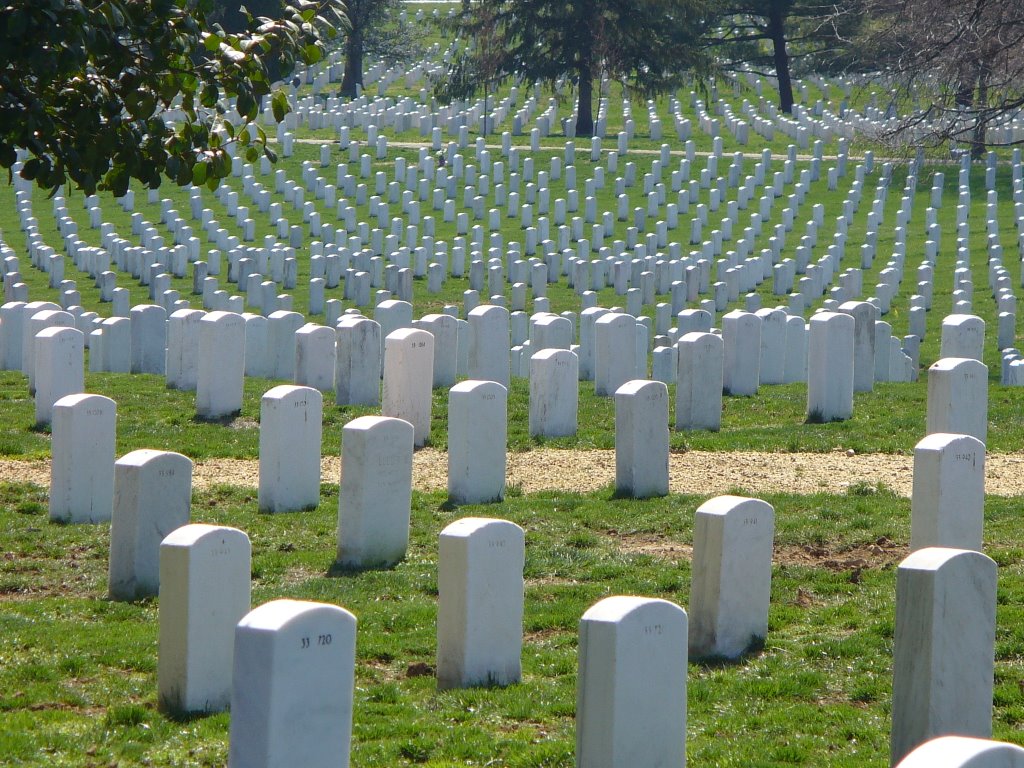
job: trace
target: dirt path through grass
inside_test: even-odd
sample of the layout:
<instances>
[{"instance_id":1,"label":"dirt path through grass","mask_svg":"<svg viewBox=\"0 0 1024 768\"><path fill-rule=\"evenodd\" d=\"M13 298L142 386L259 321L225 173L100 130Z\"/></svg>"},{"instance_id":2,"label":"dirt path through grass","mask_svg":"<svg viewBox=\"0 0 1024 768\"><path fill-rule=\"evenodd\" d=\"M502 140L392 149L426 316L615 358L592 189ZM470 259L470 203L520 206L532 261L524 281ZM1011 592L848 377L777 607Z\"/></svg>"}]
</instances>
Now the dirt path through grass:
<instances>
[{"instance_id":1,"label":"dirt path through grass","mask_svg":"<svg viewBox=\"0 0 1024 768\"><path fill-rule=\"evenodd\" d=\"M780 491L808 494L817 492L844 493L851 485L880 483L900 495L909 497L912 491L912 456L880 454L848 455L843 451L824 454L801 453L709 452L694 451L670 455L670 482L673 493L720 494L737 488L750 493ZM614 482L615 452L606 450L583 451L538 449L508 455L508 485L529 493L545 490L595 491ZM215 459L197 463L193 483L200 489L219 483L255 487L258 482L258 462L254 460ZM1002 496L1024 495L1024 454L993 454L986 458L986 492ZM416 453L414 461L414 486L423 491L442 490L446 487L447 454L429 448ZM0 482L29 482L45 487L49 482L49 462L0 460ZM322 461L323 482L337 482L340 475L340 459L329 456Z\"/></svg>"}]
</instances>

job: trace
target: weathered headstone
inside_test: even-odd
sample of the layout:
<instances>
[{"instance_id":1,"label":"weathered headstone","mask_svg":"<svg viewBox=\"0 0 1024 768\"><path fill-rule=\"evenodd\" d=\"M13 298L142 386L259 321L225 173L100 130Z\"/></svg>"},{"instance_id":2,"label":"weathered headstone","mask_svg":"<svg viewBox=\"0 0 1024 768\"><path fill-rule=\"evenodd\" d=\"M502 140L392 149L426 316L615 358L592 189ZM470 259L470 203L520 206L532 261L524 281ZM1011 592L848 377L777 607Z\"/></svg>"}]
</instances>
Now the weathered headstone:
<instances>
[{"instance_id":1,"label":"weathered headstone","mask_svg":"<svg viewBox=\"0 0 1024 768\"><path fill-rule=\"evenodd\" d=\"M336 333L336 362L334 386L337 405L379 405L381 401L381 340L379 324L369 318L346 316L338 323Z\"/></svg>"},{"instance_id":2,"label":"weathered headstone","mask_svg":"<svg viewBox=\"0 0 1024 768\"><path fill-rule=\"evenodd\" d=\"M734 310L722 316L722 334L724 346L724 363L723 386L725 392L735 396L752 396L757 393L760 379L761 321L755 314Z\"/></svg>"},{"instance_id":3,"label":"weathered headstone","mask_svg":"<svg viewBox=\"0 0 1024 768\"><path fill-rule=\"evenodd\" d=\"M294 377L294 368L296 356L296 333L306 322L305 317L300 313L284 310L276 310L268 315L267 334L267 345L270 377L291 381Z\"/></svg>"},{"instance_id":4,"label":"weathered headstone","mask_svg":"<svg viewBox=\"0 0 1024 768\"><path fill-rule=\"evenodd\" d=\"M896 764L913 749L936 736L953 734L989 738L992 732L993 686L997 563L979 552L931 546L912 553L900 564L897 573L891 744L890 764Z\"/></svg>"},{"instance_id":5,"label":"weathered headstone","mask_svg":"<svg viewBox=\"0 0 1024 768\"><path fill-rule=\"evenodd\" d=\"M165 374L166 356L167 312L164 307L157 305L137 305L130 310L131 330L131 373L148 373L161 375Z\"/></svg>"},{"instance_id":6,"label":"weathered headstone","mask_svg":"<svg viewBox=\"0 0 1024 768\"><path fill-rule=\"evenodd\" d=\"M35 338L35 418L37 424L50 424L54 404L64 396L84 392L84 353L85 335L75 328L59 327L50 327L39 332Z\"/></svg>"},{"instance_id":7,"label":"weathered headstone","mask_svg":"<svg viewBox=\"0 0 1024 768\"><path fill-rule=\"evenodd\" d=\"M315 324L307 324L295 332L296 343L294 381L296 385L309 387L325 392L333 389L336 366L336 330Z\"/></svg>"},{"instance_id":8,"label":"weathered headstone","mask_svg":"<svg viewBox=\"0 0 1024 768\"><path fill-rule=\"evenodd\" d=\"M159 622L158 701L161 710L177 716L193 713L208 713L226 710L230 703L235 627L250 609L251 571L251 546L247 534L235 528L190 523L177 529L164 538L159 550Z\"/></svg>"},{"instance_id":9,"label":"weathered headstone","mask_svg":"<svg viewBox=\"0 0 1024 768\"><path fill-rule=\"evenodd\" d=\"M23 371L29 378L29 394L34 396L36 389L36 363L35 356L37 347L35 340L39 333L49 328L63 328L75 329L75 316L65 311L44 309L31 314L25 321L23 344Z\"/></svg>"},{"instance_id":10,"label":"weathered headstone","mask_svg":"<svg viewBox=\"0 0 1024 768\"><path fill-rule=\"evenodd\" d=\"M841 304L838 310L842 313L851 315L854 319L854 392L868 392L873 391L875 364L875 323L879 317L879 309L868 301L849 301Z\"/></svg>"},{"instance_id":11,"label":"weathered headstone","mask_svg":"<svg viewBox=\"0 0 1024 768\"><path fill-rule=\"evenodd\" d=\"M694 536L691 593L689 608L689 653L693 656L713 656L736 658L749 649L760 646L767 634L774 530L774 511L771 505L761 500L734 496L720 496L703 503L696 512Z\"/></svg>"},{"instance_id":12,"label":"weathered headstone","mask_svg":"<svg viewBox=\"0 0 1024 768\"><path fill-rule=\"evenodd\" d=\"M621 768L625 766L664 766L668 768L683 768L685 761L687 694L687 613L669 601L640 597L614 596L603 599L585 612L580 622L579 641L576 722L576 765L582 768Z\"/></svg>"},{"instance_id":13,"label":"weathered headstone","mask_svg":"<svg viewBox=\"0 0 1024 768\"><path fill-rule=\"evenodd\" d=\"M348 768L353 707L356 618L343 608L329 604L292 600L274 600L251 611L236 625L234 646L228 764L230 768L285 768L292 765L307 768Z\"/></svg>"},{"instance_id":14,"label":"weathered headstone","mask_svg":"<svg viewBox=\"0 0 1024 768\"><path fill-rule=\"evenodd\" d=\"M682 336L678 342L675 425L676 430L703 429L718 431L721 424L724 362L724 347L722 338L714 333L691 332Z\"/></svg>"},{"instance_id":15,"label":"weathered headstone","mask_svg":"<svg viewBox=\"0 0 1024 768\"><path fill-rule=\"evenodd\" d=\"M87 394L67 395L57 401L53 407L51 451L52 455L49 506L50 521L68 523L95 523L109 521L113 506L116 405L113 400L99 395Z\"/></svg>"},{"instance_id":16,"label":"weathered headstone","mask_svg":"<svg viewBox=\"0 0 1024 768\"><path fill-rule=\"evenodd\" d=\"M260 511L272 513L316 508L319 503L320 493L320 468L322 429L322 394L317 390L309 387L280 385L264 393L261 403L258 501Z\"/></svg>"},{"instance_id":17,"label":"weathered headstone","mask_svg":"<svg viewBox=\"0 0 1024 768\"><path fill-rule=\"evenodd\" d=\"M971 435L984 443L987 438L987 408L988 392L987 367L977 360L962 358L942 358L932 365L928 372L927 434L939 433L962 434Z\"/></svg>"},{"instance_id":18,"label":"weathered headstone","mask_svg":"<svg viewBox=\"0 0 1024 768\"><path fill-rule=\"evenodd\" d=\"M599 396L613 396L622 385L636 377L636 319L631 315L614 312L608 312L598 317L594 324L594 372L595 394Z\"/></svg>"},{"instance_id":19,"label":"weathered headstone","mask_svg":"<svg viewBox=\"0 0 1024 768\"><path fill-rule=\"evenodd\" d=\"M404 419L413 425L415 431L414 442L415 447L422 447L430 437L432 402L433 337L429 332L417 329L405 328L391 333L386 340L382 406L382 415Z\"/></svg>"},{"instance_id":20,"label":"weathered headstone","mask_svg":"<svg viewBox=\"0 0 1024 768\"><path fill-rule=\"evenodd\" d=\"M528 426L530 436L559 437L575 435L577 430L579 387L579 359L573 351L560 349L545 349L534 354L530 362L529 417Z\"/></svg>"},{"instance_id":21,"label":"weathered headstone","mask_svg":"<svg viewBox=\"0 0 1024 768\"><path fill-rule=\"evenodd\" d=\"M510 380L510 322L508 309L491 304L478 306L468 313L467 318L470 327L468 361L468 374L470 379L482 381L494 381L507 388Z\"/></svg>"},{"instance_id":22,"label":"weathered headstone","mask_svg":"<svg viewBox=\"0 0 1024 768\"><path fill-rule=\"evenodd\" d=\"M449 390L448 425L448 496L455 504L475 504L499 501L504 498L507 444L507 388L493 381L466 380L457 384Z\"/></svg>"},{"instance_id":23,"label":"weathered headstone","mask_svg":"<svg viewBox=\"0 0 1024 768\"><path fill-rule=\"evenodd\" d=\"M192 461L182 454L140 448L127 454L115 462L113 513L111 518L110 551L108 566L108 594L112 600L129 601L157 595L159 588L159 558L161 541L171 532L189 522L192 486Z\"/></svg>"},{"instance_id":24,"label":"weathered headstone","mask_svg":"<svg viewBox=\"0 0 1024 768\"><path fill-rule=\"evenodd\" d=\"M980 361L984 360L985 323L981 318L974 315L964 314L951 314L943 318L941 328L940 358L967 358Z\"/></svg>"},{"instance_id":25,"label":"weathered headstone","mask_svg":"<svg viewBox=\"0 0 1024 768\"><path fill-rule=\"evenodd\" d=\"M927 435L914 448L914 467L911 518L911 551L927 547L945 547L981 551L984 519L985 445L972 436L941 433Z\"/></svg>"},{"instance_id":26,"label":"weathered headstone","mask_svg":"<svg viewBox=\"0 0 1024 768\"><path fill-rule=\"evenodd\" d=\"M213 310L200 319L200 338L199 361L196 396L196 410L199 417L209 419L225 418L241 411L244 388L245 321L240 314Z\"/></svg>"},{"instance_id":27,"label":"weathered headstone","mask_svg":"<svg viewBox=\"0 0 1024 768\"><path fill-rule=\"evenodd\" d=\"M667 495L669 490L669 472L668 389L662 381L632 380L622 385L615 394L616 493L623 496L642 498Z\"/></svg>"},{"instance_id":28,"label":"weathered headstone","mask_svg":"<svg viewBox=\"0 0 1024 768\"><path fill-rule=\"evenodd\" d=\"M437 676L438 688L445 689L483 685L508 685L520 681L524 590L525 534L520 527L508 521L473 517L452 522L440 534L438 561Z\"/></svg>"},{"instance_id":29,"label":"weathered headstone","mask_svg":"<svg viewBox=\"0 0 1024 768\"><path fill-rule=\"evenodd\" d=\"M187 391L196 389L198 381L200 337L200 322L206 313L200 310L182 309L174 312L169 316L167 326L167 348L165 369L166 383L167 387Z\"/></svg>"},{"instance_id":30,"label":"weathered headstone","mask_svg":"<svg viewBox=\"0 0 1024 768\"><path fill-rule=\"evenodd\" d=\"M809 325L808 356L807 417L810 422L826 422L849 419L853 413L853 399L855 375L855 337L856 321L853 315L842 313L820 312L811 317Z\"/></svg>"},{"instance_id":31,"label":"weathered headstone","mask_svg":"<svg viewBox=\"0 0 1024 768\"><path fill-rule=\"evenodd\" d=\"M391 566L403 559L408 546L411 503L412 469L414 429L410 423L401 419L373 416L364 416L351 420L342 429L341 479L338 508L337 561L342 567L355 568Z\"/></svg>"},{"instance_id":32,"label":"weathered headstone","mask_svg":"<svg viewBox=\"0 0 1024 768\"><path fill-rule=\"evenodd\" d=\"M433 388L449 388L456 383L458 366L458 319L452 315L444 314L427 314L414 323L414 327L430 332L434 338L433 383Z\"/></svg>"}]
</instances>

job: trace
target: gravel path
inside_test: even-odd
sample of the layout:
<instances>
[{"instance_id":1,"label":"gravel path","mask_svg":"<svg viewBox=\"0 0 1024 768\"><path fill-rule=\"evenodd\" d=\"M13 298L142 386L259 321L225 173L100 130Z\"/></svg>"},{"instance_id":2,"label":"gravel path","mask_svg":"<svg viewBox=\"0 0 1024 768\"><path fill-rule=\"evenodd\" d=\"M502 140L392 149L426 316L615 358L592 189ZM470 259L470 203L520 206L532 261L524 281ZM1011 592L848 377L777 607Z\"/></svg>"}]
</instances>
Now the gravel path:
<instances>
[{"instance_id":1,"label":"gravel path","mask_svg":"<svg viewBox=\"0 0 1024 768\"><path fill-rule=\"evenodd\" d=\"M913 460L911 456L880 454L849 455L845 452L811 453L702 452L694 451L670 455L670 487L676 493L719 494L738 488L750 493L780 491L808 494L818 492L841 493L856 483L882 484L901 496L911 496ZM539 449L521 453L508 453L507 483L527 493L545 490L593 491L614 482L615 464L614 450L582 451ZM254 460L215 459L196 463L193 485L201 489L217 483L254 487L258 484L258 462ZM1018 454L993 454L986 458L986 493L1001 496L1024 495L1024 453ZM446 489L447 467L446 453L430 449L417 452L414 461L414 486L421 491ZM28 482L46 487L49 483L49 461L0 461L0 482ZM340 459L330 456L322 461L323 482L337 482L340 475Z\"/></svg>"}]
</instances>

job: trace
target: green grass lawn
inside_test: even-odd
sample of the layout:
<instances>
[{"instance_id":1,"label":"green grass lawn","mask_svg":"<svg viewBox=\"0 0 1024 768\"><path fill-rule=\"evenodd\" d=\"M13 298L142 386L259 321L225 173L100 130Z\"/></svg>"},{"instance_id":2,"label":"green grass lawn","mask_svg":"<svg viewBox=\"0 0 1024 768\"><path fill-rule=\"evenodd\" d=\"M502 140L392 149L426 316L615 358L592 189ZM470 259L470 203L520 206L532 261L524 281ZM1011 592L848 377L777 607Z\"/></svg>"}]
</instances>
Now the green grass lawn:
<instances>
[{"instance_id":1,"label":"green grass lawn","mask_svg":"<svg viewBox=\"0 0 1024 768\"><path fill-rule=\"evenodd\" d=\"M615 499L610 488L590 495L551 493L512 497L502 504L452 508L441 494L414 493L409 557L393 569L338 573L333 571L338 488L324 485L321 506L312 512L258 515L255 490L223 487L193 494L193 521L239 526L253 543L253 604L284 597L339 603L358 617L353 766L429 765L565 766L573 764L577 623L585 609L609 594L637 594L688 604L694 511L705 498L675 495L645 502ZM776 546L768 637L762 650L731 664L693 659L689 668L688 752L693 765L886 765L890 719L895 570L909 540L909 501L860 485L844 496L763 495L776 509ZM8 765L223 766L227 751L228 714L177 721L156 711L157 600L115 604L105 599L108 526L56 526L46 521L45 494L32 486L0 485L0 606L0 751ZM416 675L436 662L437 534L451 521L470 514L508 518L528 533L522 683L511 687L438 692L432 675ZM1014 740L1024 713L1023 549L1017 533L1017 500L991 497L986 502L986 552L1000 564L996 652L995 737Z\"/></svg>"}]
</instances>

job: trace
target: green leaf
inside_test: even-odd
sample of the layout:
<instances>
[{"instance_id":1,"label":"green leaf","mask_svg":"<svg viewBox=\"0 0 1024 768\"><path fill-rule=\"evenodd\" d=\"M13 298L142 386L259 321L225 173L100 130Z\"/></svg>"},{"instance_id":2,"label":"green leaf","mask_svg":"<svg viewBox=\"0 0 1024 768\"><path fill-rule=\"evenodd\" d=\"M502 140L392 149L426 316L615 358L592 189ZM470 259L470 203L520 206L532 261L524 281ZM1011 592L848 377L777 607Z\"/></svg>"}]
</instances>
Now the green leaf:
<instances>
[{"instance_id":1,"label":"green leaf","mask_svg":"<svg viewBox=\"0 0 1024 768\"><path fill-rule=\"evenodd\" d=\"M211 52L217 51L222 42L222 38L216 34L210 33L205 35L203 42L206 49Z\"/></svg>"},{"instance_id":2,"label":"green leaf","mask_svg":"<svg viewBox=\"0 0 1024 768\"><path fill-rule=\"evenodd\" d=\"M316 44L309 44L303 49L304 60L306 64L314 64L320 61L323 55L321 50Z\"/></svg>"},{"instance_id":3,"label":"green leaf","mask_svg":"<svg viewBox=\"0 0 1024 768\"><path fill-rule=\"evenodd\" d=\"M205 162L197 162L193 169L193 183L199 186L205 184L207 180L208 164Z\"/></svg>"},{"instance_id":4,"label":"green leaf","mask_svg":"<svg viewBox=\"0 0 1024 768\"><path fill-rule=\"evenodd\" d=\"M31 181L35 180L41 168L41 164L38 158L32 158L25 162L20 173L21 177L27 180Z\"/></svg>"},{"instance_id":5,"label":"green leaf","mask_svg":"<svg viewBox=\"0 0 1024 768\"><path fill-rule=\"evenodd\" d=\"M252 95L247 90L239 91L236 101L236 110L241 117L249 119L256 119L258 108L256 102Z\"/></svg>"},{"instance_id":6,"label":"green leaf","mask_svg":"<svg viewBox=\"0 0 1024 768\"><path fill-rule=\"evenodd\" d=\"M286 92L279 90L273 94L271 103L274 120L279 123L283 120L290 110L290 106Z\"/></svg>"}]
</instances>

